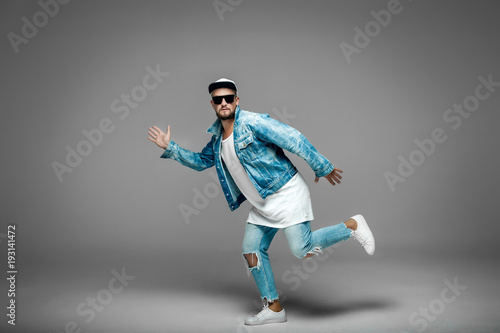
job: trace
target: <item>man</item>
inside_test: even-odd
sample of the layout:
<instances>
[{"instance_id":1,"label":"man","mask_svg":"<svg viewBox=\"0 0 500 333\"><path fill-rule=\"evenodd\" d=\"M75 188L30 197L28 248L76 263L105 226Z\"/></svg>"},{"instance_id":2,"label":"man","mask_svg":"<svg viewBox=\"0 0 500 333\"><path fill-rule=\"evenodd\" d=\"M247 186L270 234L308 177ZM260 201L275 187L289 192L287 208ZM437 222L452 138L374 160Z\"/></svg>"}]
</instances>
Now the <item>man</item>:
<instances>
[{"instance_id":1,"label":"man","mask_svg":"<svg viewBox=\"0 0 500 333\"><path fill-rule=\"evenodd\" d=\"M342 170L336 168L312 146L310 142L297 130L266 115L240 110L237 86L233 81L222 78L210 84L208 89L212 98L211 104L218 118L207 131L212 134L211 140L198 154L182 148L171 140L170 124L165 133L156 126L150 127L148 139L166 151L160 157L173 159L188 167L200 171L215 165L220 184L231 211L237 209L243 201L248 200L252 206L247 220L243 244L243 255L246 265L253 276L265 304L263 310L257 314L246 319L245 325L258 325L283 322L287 320L285 311L280 305L273 275L267 251L274 236L279 230L283 229L292 252L297 258L306 258L319 254L321 250L341 241L353 237L361 243L368 254L373 255L375 248L375 242L371 231L362 215L355 215L346 222L320 229L312 232L310 225L313 215L308 187L301 175L284 153L283 149L302 157L315 172L315 183L323 176L333 185L340 183Z\"/></svg>"}]
</instances>

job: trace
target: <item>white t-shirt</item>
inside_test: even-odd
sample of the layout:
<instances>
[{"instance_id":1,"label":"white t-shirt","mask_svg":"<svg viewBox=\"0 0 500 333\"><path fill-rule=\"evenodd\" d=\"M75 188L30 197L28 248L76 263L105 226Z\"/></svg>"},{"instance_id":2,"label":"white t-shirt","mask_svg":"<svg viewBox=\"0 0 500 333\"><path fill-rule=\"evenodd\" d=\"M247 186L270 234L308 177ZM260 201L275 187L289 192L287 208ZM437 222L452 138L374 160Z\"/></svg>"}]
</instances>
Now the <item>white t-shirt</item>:
<instances>
[{"instance_id":1,"label":"white t-shirt","mask_svg":"<svg viewBox=\"0 0 500 333\"><path fill-rule=\"evenodd\" d=\"M298 171L291 180L274 193L268 196L263 200L256 189L235 153L233 133L228 138L222 141L222 145L221 154L225 164L236 184L241 191L253 207L250 211L247 221L255 224L278 228L283 228L306 221L311 221L314 219L309 191L307 185Z\"/></svg>"}]
</instances>

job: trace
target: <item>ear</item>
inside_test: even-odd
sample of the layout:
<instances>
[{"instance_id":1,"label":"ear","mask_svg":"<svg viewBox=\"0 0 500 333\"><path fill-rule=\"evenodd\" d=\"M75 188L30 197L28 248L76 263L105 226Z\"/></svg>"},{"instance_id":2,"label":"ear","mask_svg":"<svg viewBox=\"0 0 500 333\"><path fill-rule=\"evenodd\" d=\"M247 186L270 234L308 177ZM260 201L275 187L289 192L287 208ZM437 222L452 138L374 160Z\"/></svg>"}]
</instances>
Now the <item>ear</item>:
<instances>
[{"instance_id":1,"label":"ear","mask_svg":"<svg viewBox=\"0 0 500 333\"><path fill-rule=\"evenodd\" d=\"M236 96L235 101L235 102L238 107L239 103L239 96Z\"/></svg>"},{"instance_id":2,"label":"ear","mask_svg":"<svg viewBox=\"0 0 500 333\"><path fill-rule=\"evenodd\" d=\"M210 101L212 108L215 108L215 104L214 104L213 100L210 100Z\"/></svg>"}]
</instances>

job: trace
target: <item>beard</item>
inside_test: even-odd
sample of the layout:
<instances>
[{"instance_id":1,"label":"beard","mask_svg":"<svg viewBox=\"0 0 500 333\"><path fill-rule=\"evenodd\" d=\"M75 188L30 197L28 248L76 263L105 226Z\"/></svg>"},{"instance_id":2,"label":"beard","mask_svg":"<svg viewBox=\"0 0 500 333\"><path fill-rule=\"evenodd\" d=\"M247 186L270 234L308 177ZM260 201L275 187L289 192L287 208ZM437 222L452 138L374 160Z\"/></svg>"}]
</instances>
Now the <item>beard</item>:
<instances>
[{"instance_id":1,"label":"beard","mask_svg":"<svg viewBox=\"0 0 500 333\"><path fill-rule=\"evenodd\" d=\"M217 117L221 120L225 120L234 119L235 117L235 109L233 109L229 114L224 116L220 114L216 111L215 110Z\"/></svg>"}]
</instances>

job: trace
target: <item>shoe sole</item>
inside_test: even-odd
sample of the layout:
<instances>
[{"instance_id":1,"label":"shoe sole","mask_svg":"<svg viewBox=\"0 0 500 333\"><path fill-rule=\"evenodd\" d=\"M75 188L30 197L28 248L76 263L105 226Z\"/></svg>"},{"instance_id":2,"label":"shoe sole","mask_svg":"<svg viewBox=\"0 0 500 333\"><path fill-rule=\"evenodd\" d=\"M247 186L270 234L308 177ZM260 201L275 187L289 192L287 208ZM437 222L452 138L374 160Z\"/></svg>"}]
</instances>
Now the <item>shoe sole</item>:
<instances>
[{"instance_id":1,"label":"shoe sole","mask_svg":"<svg viewBox=\"0 0 500 333\"><path fill-rule=\"evenodd\" d=\"M245 320L245 325L251 326L255 326L269 324L285 323L287 319L286 317L284 318L276 318L263 321L258 321L249 323L246 321Z\"/></svg>"},{"instance_id":2,"label":"shoe sole","mask_svg":"<svg viewBox=\"0 0 500 333\"><path fill-rule=\"evenodd\" d=\"M245 325L251 326L255 326L267 324L276 323L280 323L287 322L287 320L286 318L282 319L277 318L275 319L268 320L261 322L257 322L249 323L245 322Z\"/></svg>"}]
</instances>

